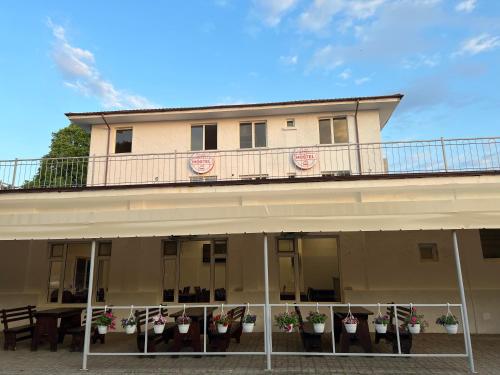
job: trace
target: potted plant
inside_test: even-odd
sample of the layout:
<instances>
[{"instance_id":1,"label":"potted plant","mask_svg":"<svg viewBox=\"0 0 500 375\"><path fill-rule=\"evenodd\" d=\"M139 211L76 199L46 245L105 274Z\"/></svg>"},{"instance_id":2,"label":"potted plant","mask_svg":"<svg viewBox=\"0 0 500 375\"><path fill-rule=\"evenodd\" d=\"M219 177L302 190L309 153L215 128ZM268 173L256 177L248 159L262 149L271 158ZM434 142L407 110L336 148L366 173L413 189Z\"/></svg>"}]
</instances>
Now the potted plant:
<instances>
[{"instance_id":1,"label":"potted plant","mask_svg":"<svg viewBox=\"0 0 500 375\"><path fill-rule=\"evenodd\" d=\"M459 324L458 320L455 316L450 313L446 315L443 315L436 320L436 324L444 326L447 333L450 334L456 334L458 331L458 324Z\"/></svg>"},{"instance_id":2,"label":"potted plant","mask_svg":"<svg viewBox=\"0 0 500 375\"><path fill-rule=\"evenodd\" d=\"M313 328L315 333L323 333L325 329L325 324L327 317L325 314L317 312L311 311L310 311L306 319L312 324L313 324Z\"/></svg>"},{"instance_id":3,"label":"potted plant","mask_svg":"<svg viewBox=\"0 0 500 375\"><path fill-rule=\"evenodd\" d=\"M184 334L186 334L189 330L190 324L192 319L184 315L180 315L176 320L176 322L178 327L179 333Z\"/></svg>"},{"instance_id":4,"label":"potted plant","mask_svg":"<svg viewBox=\"0 0 500 375\"><path fill-rule=\"evenodd\" d=\"M358 319L350 313L343 319L343 323L347 333L351 333L351 334L356 332L358 323L359 323Z\"/></svg>"},{"instance_id":5,"label":"potted plant","mask_svg":"<svg viewBox=\"0 0 500 375\"><path fill-rule=\"evenodd\" d=\"M416 309L415 307L411 307L411 309L410 313L405 319L405 321L403 325L410 333L415 335L421 333L419 332L423 331L424 327L427 323L423 320L424 316L418 314Z\"/></svg>"},{"instance_id":6,"label":"potted plant","mask_svg":"<svg viewBox=\"0 0 500 375\"><path fill-rule=\"evenodd\" d=\"M242 331L245 333L249 333L253 332L256 320L256 315L250 314L246 314L243 319L242 324Z\"/></svg>"},{"instance_id":7,"label":"potted plant","mask_svg":"<svg viewBox=\"0 0 500 375\"><path fill-rule=\"evenodd\" d=\"M156 334L162 334L164 330L166 322L166 318L162 315L159 312L158 314L152 317L152 320L154 332Z\"/></svg>"},{"instance_id":8,"label":"potted plant","mask_svg":"<svg viewBox=\"0 0 500 375\"><path fill-rule=\"evenodd\" d=\"M108 329L113 330L115 329L115 321L116 317L113 315L111 311L105 311L104 313L97 317L96 322L97 327L98 331L99 334L103 335L107 333Z\"/></svg>"},{"instance_id":9,"label":"potted plant","mask_svg":"<svg viewBox=\"0 0 500 375\"><path fill-rule=\"evenodd\" d=\"M223 313L219 314L214 317L214 322L217 328L218 333L226 333L228 329L228 327L230 323L230 319L227 314Z\"/></svg>"},{"instance_id":10,"label":"potted plant","mask_svg":"<svg viewBox=\"0 0 500 375\"><path fill-rule=\"evenodd\" d=\"M384 334L387 332L387 328L390 321L390 317L386 314L382 315L383 314L380 314L374 319L373 324L374 322L376 332L380 334Z\"/></svg>"},{"instance_id":11,"label":"potted plant","mask_svg":"<svg viewBox=\"0 0 500 375\"><path fill-rule=\"evenodd\" d=\"M125 330L126 334L134 334L136 330L136 323L137 323L134 317L130 316L129 318L125 318L121 320L122 329L123 327Z\"/></svg>"},{"instance_id":12,"label":"potted plant","mask_svg":"<svg viewBox=\"0 0 500 375\"><path fill-rule=\"evenodd\" d=\"M289 333L293 331L294 325L295 327L298 323L298 318L296 314L294 313L284 312L286 313L281 313L275 316L275 320L276 324L279 328L285 332Z\"/></svg>"}]
</instances>

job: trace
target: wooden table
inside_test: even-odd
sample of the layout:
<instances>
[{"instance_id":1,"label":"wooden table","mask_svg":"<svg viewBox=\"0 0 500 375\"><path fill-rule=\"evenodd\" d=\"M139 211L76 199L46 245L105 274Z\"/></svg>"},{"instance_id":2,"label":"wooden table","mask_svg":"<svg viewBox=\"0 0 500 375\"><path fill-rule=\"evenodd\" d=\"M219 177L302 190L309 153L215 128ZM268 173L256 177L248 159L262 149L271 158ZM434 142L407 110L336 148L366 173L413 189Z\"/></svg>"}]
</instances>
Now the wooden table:
<instances>
[{"instance_id":1,"label":"wooden table","mask_svg":"<svg viewBox=\"0 0 500 375\"><path fill-rule=\"evenodd\" d=\"M63 342L64 336L68 328L77 327L81 326L81 315L84 308L82 307L74 307L70 308L56 308L47 310L37 311L35 314L36 322L31 346L31 350L36 351L43 335L47 335L51 351L57 351L57 344ZM58 330L58 319L61 319L60 326Z\"/></svg>"},{"instance_id":2,"label":"wooden table","mask_svg":"<svg viewBox=\"0 0 500 375\"><path fill-rule=\"evenodd\" d=\"M351 312L359 321L357 328L356 333L352 334L347 333L347 332L342 321L348 314L348 307L333 307L334 315L334 326L336 342L340 342L340 352L349 352L349 348L352 338L356 338L366 353L372 353L372 346L368 323L368 316L374 314L371 311L361 307L351 307Z\"/></svg>"},{"instance_id":3,"label":"wooden table","mask_svg":"<svg viewBox=\"0 0 500 375\"><path fill-rule=\"evenodd\" d=\"M185 309L185 315L189 317L192 321L187 334L180 334L177 325L174 331L174 343L170 351L176 352L180 351L182 347L188 346L193 348L193 351L198 352L202 352L200 334L203 330L204 322L204 307L190 307ZM208 322L211 320L215 307L207 307L207 329L208 327ZM176 319L183 314L183 310L181 310L168 315Z\"/></svg>"}]
</instances>

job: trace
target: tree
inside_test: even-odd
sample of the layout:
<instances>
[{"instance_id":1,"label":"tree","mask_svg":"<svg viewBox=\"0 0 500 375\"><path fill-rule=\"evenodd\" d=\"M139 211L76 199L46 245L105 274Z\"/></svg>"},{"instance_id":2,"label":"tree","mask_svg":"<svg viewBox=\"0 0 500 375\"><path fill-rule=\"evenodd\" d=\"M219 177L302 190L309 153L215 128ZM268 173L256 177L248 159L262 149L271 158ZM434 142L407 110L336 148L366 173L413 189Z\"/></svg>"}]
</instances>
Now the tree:
<instances>
[{"instance_id":1,"label":"tree","mask_svg":"<svg viewBox=\"0 0 500 375\"><path fill-rule=\"evenodd\" d=\"M86 185L86 180L90 142L90 135L84 130L75 124L71 124L53 133L49 151L42 159L36 173L31 180L25 181L24 188L41 187L59 187L82 186Z\"/></svg>"}]
</instances>

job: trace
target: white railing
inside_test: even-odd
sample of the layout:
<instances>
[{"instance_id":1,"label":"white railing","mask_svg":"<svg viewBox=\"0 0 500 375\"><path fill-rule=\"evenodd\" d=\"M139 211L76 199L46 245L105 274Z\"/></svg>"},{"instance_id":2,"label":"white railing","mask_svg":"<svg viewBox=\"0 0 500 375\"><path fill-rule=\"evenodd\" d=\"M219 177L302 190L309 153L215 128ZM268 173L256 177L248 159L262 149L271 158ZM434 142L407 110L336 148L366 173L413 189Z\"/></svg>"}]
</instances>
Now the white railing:
<instances>
[{"instance_id":1,"label":"white railing","mask_svg":"<svg viewBox=\"0 0 500 375\"><path fill-rule=\"evenodd\" d=\"M177 351L158 351L152 352L148 351L148 330L151 324L149 310L153 309L158 310L159 306L133 306L133 309L146 310L144 330L144 350L140 352L114 352L90 351L90 335L85 336L84 354L84 369L86 369L87 356L188 356L199 355L208 356L221 355L221 352L212 352L207 350L208 317L210 316L209 308L228 309L239 307L245 307L254 309L262 309L263 323L264 351L227 351L223 354L231 356L238 355L267 356L267 368L271 370L271 356L328 356L357 357L361 356L378 357L468 357L471 370L473 369L473 360L470 342L470 333L462 304L451 304L447 303L437 304L386 303L368 304L322 303L297 303L282 304L226 304L222 305L212 304L191 304L187 307L198 307L203 308L203 342L202 351L191 351L187 352ZM464 352L454 353L402 353L400 325L397 320L398 307L424 307L439 308L456 309L460 310L460 321L463 327L464 347ZM397 323L395 325L398 353L378 353L374 352L362 353L339 352L336 347L335 319L336 309L355 308L357 307L372 308L376 309L392 307L395 313ZM330 338L333 350L319 352L301 351L297 352L287 351L273 351L272 334L272 309L283 311L296 307L308 307L312 310L327 310L330 329ZM177 304L165 305L161 307L170 310L183 310L187 305ZM109 306L113 311L122 310L130 311L131 306ZM102 306L92 306L89 310L102 309ZM91 324L89 319L86 324Z\"/></svg>"},{"instance_id":2,"label":"white railing","mask_svg":"<svg viewBox=\"0 0 500 375\"><path fill-rule=\"evenodd\" d=\"M362 175L388 175L500 171L500 137L485 138L450 139L373 143L320 145L298 147L203 151L197 152L177 152L157 154L116 154L105 156L0 160L0 190L95 187L102 186L164 184L179 183L212 183L216 181L236 181L286 179L297 179L311 177Z\"/></svg>"}]
</instances>

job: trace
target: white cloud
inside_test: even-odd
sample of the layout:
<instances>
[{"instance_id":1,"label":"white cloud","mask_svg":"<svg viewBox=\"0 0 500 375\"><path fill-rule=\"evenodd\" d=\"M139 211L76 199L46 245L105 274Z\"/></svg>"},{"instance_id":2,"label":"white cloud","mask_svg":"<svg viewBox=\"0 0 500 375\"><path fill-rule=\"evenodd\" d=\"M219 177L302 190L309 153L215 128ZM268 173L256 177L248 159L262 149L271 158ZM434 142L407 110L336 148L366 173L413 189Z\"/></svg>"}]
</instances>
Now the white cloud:
<instances>
[{"instance_id":1,"label":"white cloud","mask_svg":"<svg viewBox=\"0 0 500 375\"><path fill-rule=\"evenodd\" d=\"M339 78L344 79L342 80L346 80L350 78L351 76L351 70L347 68L348 69L346 69L339 74Z\"/></svg>"},{"instance_id":2,"label":"white cloud","mask_svg":"<svg viewBox=\"0 0 500 375\"><path fill-rule=\"evenodd\" d=\"M254 0L254 6L257 14L259 14L265 24L269 26L274 27L280 23L283 16L297 4L297 0Z\"/></svg>"},{"instance_id":3,"label":"white cloud","mask_svg":"<svg viewBox=\"0 0 500 375\"><path fill-rule=\"evenodd\" d=\"M477 0L463 0L458 3L455 8L456 11L461 12L470 13L476 6Z\"/></svg>"},{"instance_id":4,"label":"white cloud","mask_svg":"<svg viewBox=\"0 0 500 375\"><path fill-rule=\"evenodd\" d=\"M480 53L489 51L496 48L500 46L500 36L492 36L485 33L478 36L467 39L462 42L461 47L458 51L453 54L454 56L467 54L470 55L475 55Z\"/></svg>"},{"instance_id":5,"label":"white cloud","mask_svg":"<svg viewBox=\"0 0 500 375\"><path fill-rule=\"evenodd\" d=\"M370 81L371 81L371 77L364 77L357 79L354 81L356 85L362 85Z\"/></svg>"},{"instance_id":6,"label":"white cloud","mask_svg":"<svg viewBox=\"0 0 500 375\"><path fill-rule=\"evenodd\" d=\"M334 16L341 16L342 20L339 27L341 31L346 31L349 27L353 26L355 20L362 20L370 17L374 15L376 11L386 0L315 0L312 5L299 16L299 25L303 29L315 32L321 31L330 24Z\"/></svg>"},{"instance_id":7,"label":"white cloud","mask_svg":"<svg viewBox=\"0 0 500 375\"><path fill-rule=\"evenodd\" d=\"M53 59L64 78L64 82L65 86L69 87L86 96L97 97L105 108L149 108L156 106L144 97L132 94L116 89L112 83L102 78L95 65L95 58L93 53L87 50L73 46L68 42L65 29L62 26L54 24L50 19L46 23L52 30L53 35L55 39L52 54Z\"/></svg>"},{"instance_id":8,"label":"white cloud","mask_svg":"<svg viewBox=\"0 0 500 375\"><path fill-rule=\"evenodd\" d=\"M342 65L343 61L339 56L336 50L332 45L328 45L316 51L313 56L310 66L310 69L312 69L320 67L328 70L332 70Z\"/></svg>"},{"instance_id":9,"label":"white cloud","mask_svg":"<svg viewBox=\"0 0 500 375\"><path fill-rule=\"evenodd\" d=\"M280 62L285 65L296 65L298 62L298 56L296 55L292 55L294 56L280 56Z\"/></svg>"},{"instance_id":10,"label":"white cloud","mask_svg":"<svg viewBox=\"0 0 500 375\"><path fill-rule=\"evenodd\" d=\"M431 55L422 54L418 54L416 57L404 59L402 63L403 68L408 69L416 69L421 67L425 67L432 68L438 66L440 63L441 58L439 54L435 54Z\"/></svg>"}]
</instances>

